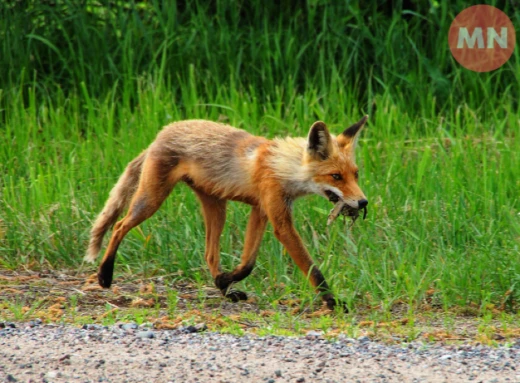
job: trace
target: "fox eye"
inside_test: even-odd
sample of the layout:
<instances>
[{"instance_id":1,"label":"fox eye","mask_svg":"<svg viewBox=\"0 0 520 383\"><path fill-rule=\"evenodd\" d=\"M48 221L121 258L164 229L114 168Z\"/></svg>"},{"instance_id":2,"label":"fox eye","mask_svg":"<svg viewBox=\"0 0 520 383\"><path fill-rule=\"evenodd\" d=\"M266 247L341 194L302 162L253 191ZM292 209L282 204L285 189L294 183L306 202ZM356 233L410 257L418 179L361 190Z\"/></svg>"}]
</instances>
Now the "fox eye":
<instances>
[{"instance_id":1,"label":"fox eye","mask_svg":"<svg viewBox=\"0 0 520 383\"><path fill-rule=\"evenodd\" d=\"M341 180L342 178L341 174L337 173L331 174L331 176L336 180Z\"/></svg>"},{"instance_id":2,"label":"fox eye","mask_svg":"<svg viewBox=\"0 0 520 383\"><path fill-rule=\"evenodd\" d=\"M359 177L359 171L355 171L355 175L354 173L356 179L360 178Z\"/></svg>"}]
</instances>

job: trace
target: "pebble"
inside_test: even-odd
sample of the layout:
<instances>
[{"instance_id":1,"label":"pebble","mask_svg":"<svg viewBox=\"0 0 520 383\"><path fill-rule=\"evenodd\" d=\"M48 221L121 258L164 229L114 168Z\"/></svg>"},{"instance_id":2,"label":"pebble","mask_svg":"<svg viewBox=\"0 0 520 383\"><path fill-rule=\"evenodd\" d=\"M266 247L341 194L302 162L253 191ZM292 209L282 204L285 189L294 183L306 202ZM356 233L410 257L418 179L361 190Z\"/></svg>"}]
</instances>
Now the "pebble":
<instances>
[{"instance_id":1,"label":"pebble","mask_svg":"<svg viewBox=\"0 0 520 383\"><path fill-rule=\"evenodd\" d=\"M31 320L29 323L29 327L36 327L42 324L42 320L38 318L34 320Z\"/></svg>"},{"instance_id":2,"label":"pebble","mask_svg":"<svg viewBox=\"0 0 520 383\"><path fill-rule=\"evenodd\" d=\"M194 333L202 332L207 330L207 325L204 323L199 323L201 324L192 325L180 328L180 331L187 334Z\"/></svg>"},{"instance_id":3,"label":"pebble","mask_svg":"<svg viewBox=\"0 0 520 383\"><path fill-rule=\"evenodd\" d=\"M45 376L50 379L55 379L61 376L61 374L57 371L49 371Z\"/></svg>"},{"instance_id":4,"label":"pebble","mask_svg":"<svg viewBox=\"0 0 520 383\"><path fill-rule=\"evenodd\" d=\"M137 337L144 339L152 339L156 336L155 335L153 331L141 331L137 333Z\"/></svg>"},{"instance_id":5,"label":"pebble","mask_svg":"<svg viewBox=\"0 0 520 383\"><path fill-rule=\"evenodd\" d=\"M311 330L306 333L306 338L309 339L309 340L322 338L322 337L324 333L321 331L315 331Z\"/></svg>"},{"instance_id":6,"label":"pebble","mask_svg":"<svg viewBox=\"0 0 520 383\"><path fill-rule=\"evenodd\" d=\"M82 328L82 329L91 331L96 330L100 330L104 327L98 324L84 324Z\"/></svg>"},{"instance_id":7,"label":"pebble","mask_svg":"<svg viewBox=\"0 0 520 383\"><path fill-rule=\"evenodd\" d=\"M127 324L123 324L119 327L122 327L120 328L126 331L136 330L138 329L138 325L135 323L125 323Z\"/></svg>"}]
</instances>

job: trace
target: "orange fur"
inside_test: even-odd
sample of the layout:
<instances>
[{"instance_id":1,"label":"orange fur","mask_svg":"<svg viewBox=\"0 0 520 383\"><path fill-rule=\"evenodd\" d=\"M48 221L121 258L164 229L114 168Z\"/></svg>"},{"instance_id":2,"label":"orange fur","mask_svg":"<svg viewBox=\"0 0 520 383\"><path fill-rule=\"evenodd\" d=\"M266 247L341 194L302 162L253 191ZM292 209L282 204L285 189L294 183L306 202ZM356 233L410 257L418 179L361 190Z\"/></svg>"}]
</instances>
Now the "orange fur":
<instances>
[{"instance_id":1,"label":"orange fur","mask_svg":"<svg viewBox=\"0 0 520 383\"><path fill-rule=\"evenodd\" d=\"M332 200L341 199L354 208L360 208L368 203L357 182L357 167L354 161L357 136L366 121L366 117L336 137L331 135L323 122L316 122L310 129L308 138L292 138L268 140L229 126L201 120L181 121L165 127L147 150L131 162L112 191L105 207L93 226L86 259L93 261L100 249L103 237L125 207L129 206L127 215L115 225L98 273L100 286L107 287L111 286L116 252L124 236L133 228L154 214L179 180L185 182L193 189L201 203L206 228L205 259L217 286L224 295L235 301L247 298L244 292L229 290L230 285L248 276L253 268L267 222L272 224L275 235L304 274L308 276L329 307L333 308L337 303L323 277L313 262L294 226L291 212L293 200L307 194L319 194ZM253 206L247 227L241 263L231 272L222 272L220 265L220 238L226 218L226 200L240 201Z\"/></svg>"}]
</instances>

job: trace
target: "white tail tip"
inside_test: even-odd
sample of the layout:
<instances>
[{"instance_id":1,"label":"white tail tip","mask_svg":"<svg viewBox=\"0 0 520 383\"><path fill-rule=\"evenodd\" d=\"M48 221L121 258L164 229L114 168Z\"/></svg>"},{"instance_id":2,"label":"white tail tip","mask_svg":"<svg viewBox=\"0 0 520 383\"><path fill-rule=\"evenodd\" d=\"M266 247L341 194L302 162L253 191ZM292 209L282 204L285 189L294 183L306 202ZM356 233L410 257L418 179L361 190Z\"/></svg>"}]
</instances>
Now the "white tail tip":
<instances>
[{"instance_id":1,"label":"white tail tip","mask_svg":"<svg viewBox=\"0 0 520 383\"><path fill-rule=\"evenodd\" d=\"M85 255L83 259L85 262L94 263L97 257L97 253L96 253L89 251L88 251L86 255Z\"/></svg>"}]
</instances>

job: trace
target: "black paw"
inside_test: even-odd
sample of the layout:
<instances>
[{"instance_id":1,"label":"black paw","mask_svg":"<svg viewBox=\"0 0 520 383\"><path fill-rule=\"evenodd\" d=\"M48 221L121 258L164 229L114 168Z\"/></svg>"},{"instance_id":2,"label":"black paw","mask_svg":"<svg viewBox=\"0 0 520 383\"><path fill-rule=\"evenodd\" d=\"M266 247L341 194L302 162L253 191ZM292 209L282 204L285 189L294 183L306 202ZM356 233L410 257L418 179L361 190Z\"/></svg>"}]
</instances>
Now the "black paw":
<instances>
[{"instance_id":1,"label":"black paw","mask_svg":"<svg viewBox=\"0 0 520 383\"><path fill-rule=\"evenodd\" d=\"M112 283L112 277L106 276L101 272L99 272L98 275L98 282L101 287L106 288L110 288L110 287Z\"/></svg>"},{"instance_id":2,"label":"black paw","mask_svg":"<svg viewBox=\"0 0 520 383\"><path fill-rule=\"evenodd\" d=\"M229 290L229 286L234 282L233 278L232 273L220 273L215 279L215 284L221 291L224 296L234 302L238 302L239 301L248 299L246 293L236 290Z\"/></svg>"},{"instance_id":3,"label":"black paw","mask_svg":"<svg viewBox=\"0 0 520 383\"><path fill-rule=\"evenodd\" d=\"M339 306L344 313L348 313L349 311L348 307L345 302L340 301L333 297L330 297L324 300L327 306L330 310L335 310Z\"/></svg>"},{"instance_id":4,"label":"black paw","mask_svg":"<svg viewBox=\"0 0 520 383\"><path fill-rule=\"evenodd\" d=\"M98 279L99 285L103 287L104 288L108 288L111 286L113 277L114 266L114 262L107 261L107 262L101 264L98 274Z\"/></svg>"},{"instance_id":5,"label":"black paw","mask_svg":"<svg viewBox=\"0 0 520 383\"><path fill-rule=\"evenodd\" d=\"M218 275L217 275L215 279L215 285L226 295L225 293L227 289L231 284L233 280L230 273L222 273Z\"/></svg>"},{"instance_id":6,"label":"black paw","mask_svg":"<svg viewBox=\"0 0 520 383\"><path fill-rule=\"evenodd\" d=\"M236 303L236 302L244 300L244 301L248 299L247 294L241 291L235 290L229 290L225 295L225 297Z\"/></svg>"}]
</instances>

